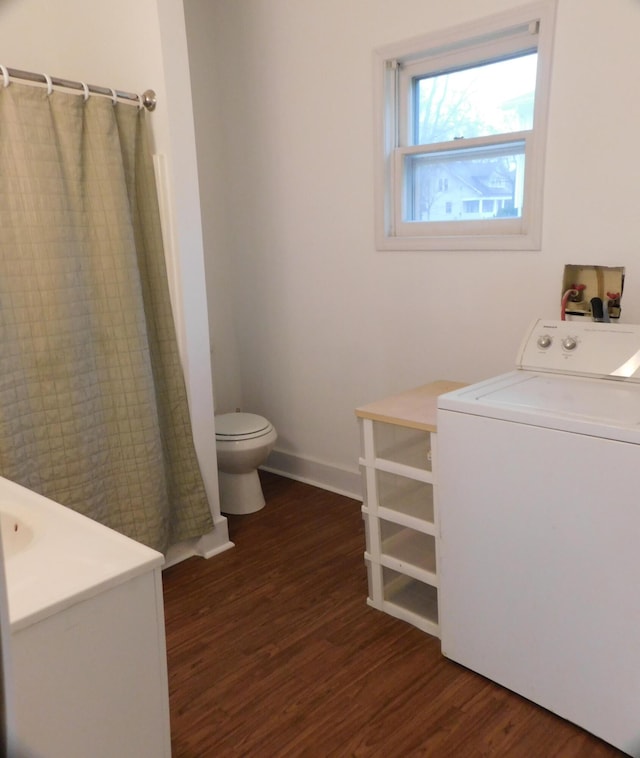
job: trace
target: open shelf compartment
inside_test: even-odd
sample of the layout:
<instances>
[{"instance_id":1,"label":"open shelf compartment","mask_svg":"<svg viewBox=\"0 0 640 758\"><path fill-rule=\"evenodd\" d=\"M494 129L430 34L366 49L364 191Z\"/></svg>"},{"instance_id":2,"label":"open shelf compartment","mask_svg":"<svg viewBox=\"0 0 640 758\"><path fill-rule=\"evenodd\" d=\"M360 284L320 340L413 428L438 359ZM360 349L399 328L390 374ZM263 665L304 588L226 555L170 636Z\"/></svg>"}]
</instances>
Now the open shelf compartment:
<instances>
[{"instance_id":1,"label":"open shelf compartment","mask_svg":"<svg viewBox=\"0 0 640 758\"><path fill-rule=\"evenodd\" d=\"M435 517L434 512L434 497L432 484L381 471L376 471L376 476L378 495L378 512L381 517L412 528L433 533Z\"/></svg>"},{"instance_id":2,"label":"open shelf compartment","mask_svg":"<svg viewBox=\"0 0 640 758\"><path fill-rule=\"evenodd\" d=\"M382 563L431 584L437 585L435 537L380 518L381 558Z\"/></svg>"},{"instance_id":3,"label":"open shelf compartment","mask_svg":"<svg viewBox=\"0 0 640 758\"><path fill-rule=\"evenodd\" d=\"M383 568L383 606L382 610L415 626L435 636L439 636L437 594L436 588L388 568Z\"/></svg>"},{"instance_id":4,"label":"open shelf compartment","mask_svg":"<svg viewBox=\"0 0 640 758\"><path fill-rule=\"evenodd\" d=\"M376 457L426 471L432 471L431 454L431 441L429 432L395 425L382 422L373 422L374 445L376 452Z\"/></svg>"}]
</instances>

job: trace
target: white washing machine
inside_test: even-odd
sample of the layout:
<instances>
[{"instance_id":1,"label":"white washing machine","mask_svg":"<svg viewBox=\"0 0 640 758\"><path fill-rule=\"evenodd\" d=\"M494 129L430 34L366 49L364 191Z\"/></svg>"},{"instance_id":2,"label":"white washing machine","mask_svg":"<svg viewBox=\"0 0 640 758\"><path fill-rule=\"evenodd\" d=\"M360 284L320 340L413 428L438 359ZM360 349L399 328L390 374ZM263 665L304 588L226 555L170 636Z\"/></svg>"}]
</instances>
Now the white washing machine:
<instances>
[{"instance_id":1,"label":"white washing machine","mask_svg":"<svg viewBox=\"0 0 640 758\"><path fill-rule=\"evenodd\" d=\"M437 492L440 528L439 561L439 611L443 654L569 720L633 756L640 756L640 325L537 320L524 339L514 371L440 397L438 405Z\"/></svg>"}]
</instances>

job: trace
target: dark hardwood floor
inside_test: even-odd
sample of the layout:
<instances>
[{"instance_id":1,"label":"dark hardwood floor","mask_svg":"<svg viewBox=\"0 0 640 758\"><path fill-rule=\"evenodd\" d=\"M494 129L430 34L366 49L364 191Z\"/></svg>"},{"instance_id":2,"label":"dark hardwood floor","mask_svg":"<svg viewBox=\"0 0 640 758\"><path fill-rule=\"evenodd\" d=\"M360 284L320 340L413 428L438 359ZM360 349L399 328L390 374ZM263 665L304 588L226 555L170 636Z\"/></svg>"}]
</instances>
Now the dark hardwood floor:
<instances>
[{"instance_id":1,"label":"dark hardwood floor","mask_svg":"<svg viewBox=\"0 0 640 758\"><path fill-rule=\"evenodd\" d=\"M366 605L366 573L363 561L364 537L359 502L271 474L262 475L267 507L258 513L229 519L231 537L237 547L207 561L195 558L164 571L173 758L278 757L375 756L379 758L509 756L516 758L606 758L623 754L580 729L440 655L439 641Z\"/></svg>"}]
</instances>

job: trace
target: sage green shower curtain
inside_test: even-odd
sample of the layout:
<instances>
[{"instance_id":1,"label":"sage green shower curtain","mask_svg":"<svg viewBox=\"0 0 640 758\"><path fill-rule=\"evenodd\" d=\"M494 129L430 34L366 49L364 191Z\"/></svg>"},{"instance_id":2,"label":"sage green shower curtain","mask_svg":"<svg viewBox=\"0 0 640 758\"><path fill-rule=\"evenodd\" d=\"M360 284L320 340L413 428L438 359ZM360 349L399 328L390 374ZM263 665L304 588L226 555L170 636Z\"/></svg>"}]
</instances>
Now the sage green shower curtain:
<instances>
[{"instance_id":1,"label":"sage green shower curtain","mask_svg":"<svg viewBox=\"0 0 640 758\"><path fill-rule=\"evenodd\" d=\"M0 90L0 474L161 551L177 541L206 534L213 526L193 442L170 305L145 110L98 96L88 98L13 82Z\"/></svg>"}]
</instances>

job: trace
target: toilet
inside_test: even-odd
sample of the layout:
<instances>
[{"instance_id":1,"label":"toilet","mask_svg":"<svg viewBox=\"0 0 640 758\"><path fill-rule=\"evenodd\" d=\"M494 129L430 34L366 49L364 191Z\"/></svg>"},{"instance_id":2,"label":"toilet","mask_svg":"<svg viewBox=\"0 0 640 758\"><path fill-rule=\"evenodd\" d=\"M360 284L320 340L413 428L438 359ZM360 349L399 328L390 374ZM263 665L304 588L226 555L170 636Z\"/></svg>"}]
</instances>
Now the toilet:
<instances>
[{"instance_id":1,"label":"toilet","mask_svg":"<svg viewBox=\"0 0 640 758\"><path fill-rule=\"evenodd\" d=\"M215 419L217 459L218 465L221 508L222 513L242 515L256 512L265 506L265 501L258 475L258 467L263 464L277 439L276 430L266 418L252 413L237 412L217 415Z\"/></svg>"}]
</instances>

